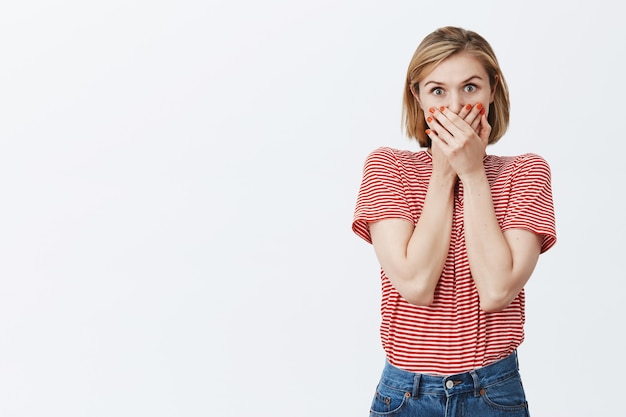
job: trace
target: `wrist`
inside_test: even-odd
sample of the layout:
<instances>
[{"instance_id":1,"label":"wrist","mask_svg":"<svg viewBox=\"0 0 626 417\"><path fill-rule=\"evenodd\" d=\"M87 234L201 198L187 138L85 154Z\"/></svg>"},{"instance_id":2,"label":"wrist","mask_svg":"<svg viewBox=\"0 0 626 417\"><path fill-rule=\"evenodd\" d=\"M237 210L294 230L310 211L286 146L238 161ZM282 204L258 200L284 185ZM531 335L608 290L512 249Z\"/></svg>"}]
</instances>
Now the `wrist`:
<instances>
[{"instance_id":1,"label":"wrist","mask_svg":"<svg viewBox=\"0 0 626 417\"><path fill-rule=\"evenodd\" d=\"M455 186L457 181L457 174L453 171L449 170L443 171L439 171L433 170L430 180L432 184L440 188L452 190Z\"/></svg>"},{"instance_id":2,"label":"wrist","mask_svg":"<svg viewBox=\"0 0 626 417\"><path fill-rule=\"evenodd\" d=\"M459 178L465 188L476 185L480 185L486 183L488 184L488 180L486 174L482 166L481 169L474 171L466 173L460 174Z\"/></svg>"}]
</instances>

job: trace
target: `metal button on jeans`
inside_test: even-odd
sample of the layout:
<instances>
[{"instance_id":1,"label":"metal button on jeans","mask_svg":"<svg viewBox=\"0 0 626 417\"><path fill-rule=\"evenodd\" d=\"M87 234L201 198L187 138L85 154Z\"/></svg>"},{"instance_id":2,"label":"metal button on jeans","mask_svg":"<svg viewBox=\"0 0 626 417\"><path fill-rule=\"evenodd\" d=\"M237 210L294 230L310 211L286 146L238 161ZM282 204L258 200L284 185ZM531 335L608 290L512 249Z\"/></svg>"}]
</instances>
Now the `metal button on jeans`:
<instances>
[{"instance_id":1,"label":"metal button on jeans","mask_svg":"<svg viewBox=\"0 0 626 417\"><path fill-rule=\"evenodd\" d=\"M450 389L454 387L454 382L452 380L448 380L445 385L446 385L446 388Z\"/></svg>"}]
</instances>

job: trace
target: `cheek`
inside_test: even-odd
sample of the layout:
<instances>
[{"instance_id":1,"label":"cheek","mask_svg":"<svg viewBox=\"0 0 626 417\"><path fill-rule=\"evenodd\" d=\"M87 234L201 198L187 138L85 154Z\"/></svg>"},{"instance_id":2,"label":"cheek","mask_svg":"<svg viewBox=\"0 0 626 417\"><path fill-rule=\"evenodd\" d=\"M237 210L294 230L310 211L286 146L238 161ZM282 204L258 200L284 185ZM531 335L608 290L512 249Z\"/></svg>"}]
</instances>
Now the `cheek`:
<instances>
[{"instance_id":1,"label":"cheek","mask_svg":"<svg viewBox=\"0 0 626 417\"><path fill-rule=\"evenodd\" d=\"M491 95L489 94L487 94L483 96L477 101L480 102L483 106L483 107L485 110L485 114L488 115L490 106L493 101Z\"/></svg>"},{"instance_id":2,"label":"cheek","mask_svg":"<svg viewBox=\"0 0 626 417\"><path fill-rule=\"evenodd\" d=\"M436 106L436 102L435 104L432 99L422 97L418 99L418 106L425 112L423 113L428 113L428 109Z\"/></svg>"}]
</instances>

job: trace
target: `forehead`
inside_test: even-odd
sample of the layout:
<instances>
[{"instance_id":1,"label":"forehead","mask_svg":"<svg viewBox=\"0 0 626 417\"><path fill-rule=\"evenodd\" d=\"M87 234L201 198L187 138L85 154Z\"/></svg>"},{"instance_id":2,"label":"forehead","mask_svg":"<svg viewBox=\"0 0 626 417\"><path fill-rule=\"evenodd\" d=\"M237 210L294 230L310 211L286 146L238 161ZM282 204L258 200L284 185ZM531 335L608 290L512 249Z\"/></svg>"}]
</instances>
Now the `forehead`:
<instances>
[{"instance_id":1,"label":"forehead","mask_svg":"<svg viewBox=\"0 0 626 417\"><path fill-rule=\"evenodd\" d=\"M451 84L463 82L472 77L478 77L486 81L488 80L488 74L480 60L471 54L465 53L458 53L447 58L432 68L423 78L420 83L422 85L428 82L434 82L447 84Z\"/></svg>"}]
</instances>

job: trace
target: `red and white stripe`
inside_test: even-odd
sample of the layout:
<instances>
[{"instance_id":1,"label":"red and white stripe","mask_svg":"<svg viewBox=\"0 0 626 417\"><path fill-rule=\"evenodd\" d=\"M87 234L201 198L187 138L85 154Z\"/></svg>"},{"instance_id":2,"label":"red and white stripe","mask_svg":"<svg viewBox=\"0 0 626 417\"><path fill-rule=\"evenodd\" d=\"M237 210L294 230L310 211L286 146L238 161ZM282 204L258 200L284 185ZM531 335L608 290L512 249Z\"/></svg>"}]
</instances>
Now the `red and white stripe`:
<instances>
[{"instance_id":1,"label":"red and white stripe","mask_svg":"<svg viewBox=\"0 0 626 417\"><path fill-rule=\"evenodd\" d=\"M506 309L496 313L486 313L480 309L478 295L470 271L464 239L463 224L463 189L460 183L455 198L450 251L436 290L433 305L425 307L411 305L402 298L381 269L382 292L380 333L383 346L389 361L395 366L411 371L430 374L455 374L487 365L512 353L524 340L524 291ZM414 152L380 147L369 155L364 166L363 177L357 201L352 228L356 234L371 244L368 223L387 218L401 218L417 224L422 209L432 168L432 158L426 151ZM553 246L556 241L555 225L549 166L543 158L534 154L526 154L515 157L486 156L484 162L491 189L496 215L502 229L523 228L543 236L542 253Z\"/></svg>"}]
</instances>

